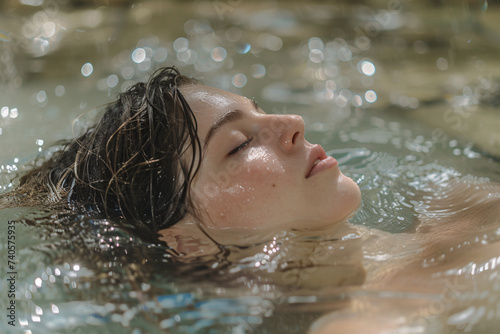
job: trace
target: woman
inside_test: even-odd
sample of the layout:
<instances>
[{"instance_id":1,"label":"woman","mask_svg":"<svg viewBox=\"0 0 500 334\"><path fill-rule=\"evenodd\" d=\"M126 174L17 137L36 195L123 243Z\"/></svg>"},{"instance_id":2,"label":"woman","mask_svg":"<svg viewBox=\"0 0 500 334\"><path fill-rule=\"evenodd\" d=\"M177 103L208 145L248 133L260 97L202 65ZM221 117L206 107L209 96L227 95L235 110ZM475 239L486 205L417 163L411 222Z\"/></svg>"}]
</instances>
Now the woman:
<instances>
[{"instance_id":1,"label":"woman","mask_svg":"<svg viewBox=\"0 0 500 334\"><path fill-rule=\"evenodd\" d=\"M218 245L249 244L268 239L280 231L291 231L298 236L317 236L329 242L299 247L288 247L287 263L294 262L301 265L268 268L271 278L293 286L316 287L364 284L367 288L405 290L411 281L423 292L437 291L444 285L443 280L433 279L423 286L421 282L447 266L451 268L470 260L487 259L498 252L498 244L493 242L457 256L438 257L444 252L466 239L473 238L492 226L500 217L498 185L473 185L461 182L452 182L446 187L436 187L436 193L442 192L431 199L423 198L421 204L427 206L426 215L421 217L415 233L393 235L350 225L345 221L354 214L360 204L360 191L356 183L342 174L335 159L327 156L321 146L311 144L304 139L304 123L301 117L294 115L273 115L264 113L254 101L232 93L203 85L182 75L174 68L164 68L155 73L147 84L139 83L120 95L117 101L108 107L102 119L79 138L74 140L49 160L23 177L17 193L28 192L44 193L52 200L85 209L89 212L135 223L137 234L151 240L158 238L175 250L181 259L189 259L218 251ZM329 319L323 329L327 333L332 326L360 325L344 319ZM468 207L464 202L471 193L482 200L478 206ZM463 208L457 207L454 215L443 215L444 208L462 203ZM395 255L383 261L367 255L378 252ZM422 261L435 256L440 266L422 266ZM332 242L338 243L337 252L324 251ZM254 261L256 267L268 265L271 259ZM381 328L389 328L394 324L381 323Z\"/></svg>"},{"instance_id":2,"label":"woman","mask_svg":"<svg viewBox=\"0 0 500 334\"><path fill-rule=\"evenodd\" d=\"M123 218L135 221L153 234L158 233L167 239L173 226L186 226L196 221L203 230L280 228L312 229L342 221L353 214L360 202L360 192L356 184L341 173L334 158L327 156L321 146L308 143L304 138L304 124L301 117L293 115L270 115L263 112L254 101L232 93L203 85L182 75L174 68L165 68L158 71L147 84L139 83L120 95L117 101L108 107L102 119L79 138L75 139L42 166L32 171L21 179L20 188L27 191L47 193L49 197L98 212L112 218Z\"/></svg>"}]
</instances>

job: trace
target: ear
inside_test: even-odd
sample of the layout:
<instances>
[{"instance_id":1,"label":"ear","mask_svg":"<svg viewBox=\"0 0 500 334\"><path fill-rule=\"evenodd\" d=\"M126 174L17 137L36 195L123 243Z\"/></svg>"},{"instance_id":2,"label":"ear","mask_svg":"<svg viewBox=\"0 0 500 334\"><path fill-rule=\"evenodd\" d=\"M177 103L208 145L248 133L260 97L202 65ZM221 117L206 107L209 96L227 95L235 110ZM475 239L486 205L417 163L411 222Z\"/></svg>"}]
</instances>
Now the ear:
<instances>
[{"instance_id":1,"label":"ear","mask_svg":"<svg viewBox=\"0 0 500 334\"><path fill-rule=\"evenodd\" d=\"M219 249L218 246L201 230L193 216L188 214L183 219L171 227L158 231L159 237L160 240L166 242L168 246L174 249L182 258L186 259L218 253Z\"/></svg>"}]
</instances>

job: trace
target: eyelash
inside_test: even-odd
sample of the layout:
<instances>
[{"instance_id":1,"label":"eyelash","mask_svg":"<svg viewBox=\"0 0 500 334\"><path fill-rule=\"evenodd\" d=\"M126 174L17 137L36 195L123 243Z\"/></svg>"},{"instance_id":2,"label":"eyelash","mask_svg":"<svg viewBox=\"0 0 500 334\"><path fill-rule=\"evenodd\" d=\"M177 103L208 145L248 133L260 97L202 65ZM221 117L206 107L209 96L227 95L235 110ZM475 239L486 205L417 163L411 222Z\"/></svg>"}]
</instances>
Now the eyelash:
<instances>
[{"instance_id":1,"label":"eyelash","mask_svg":"<svg viewBox=\"0 0 500 334\"><path fill-rule=\"evenodd\" d=\"M247 140L237 147L228 153L228 155L232 155L236 153L247 146L253 139L253 137L251 137L251 138Z\"/></svg>"}]
</instances>

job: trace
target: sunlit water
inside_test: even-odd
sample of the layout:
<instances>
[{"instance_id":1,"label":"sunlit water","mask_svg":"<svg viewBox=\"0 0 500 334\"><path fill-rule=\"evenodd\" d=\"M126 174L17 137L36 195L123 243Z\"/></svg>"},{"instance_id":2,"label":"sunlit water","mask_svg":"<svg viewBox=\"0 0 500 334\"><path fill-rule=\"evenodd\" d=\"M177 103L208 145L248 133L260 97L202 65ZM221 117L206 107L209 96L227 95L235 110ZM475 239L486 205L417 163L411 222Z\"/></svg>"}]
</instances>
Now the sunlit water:
<instances>
[{"instance_id":1,"label":"sunlit water","mask_svg":"<svg viewBox=\"0 0 500 334\"><path fill-rule=\"evenodd\" d=\"M142 242L113 222L69 213L57 213L44 208L14 209L1 211L2 221L25 219L25 223L17 224L19 266L18 271L18 317L23 328L33 328L40 332L71 333L90 331L94 333L121 332L143 333L167 329L174 333L194 333L212 330L216 332L301 333L321 314L337 309L346 298L363 294L363 288L355 284L355 289L336 289L319 292L296 288L301 282L271 279L267 273L283 270L283 265L292 266L297 257L287 257L291 249L312 241L295 239L293 234L284 233L245 250L250 256L235 262L229 259L242 250L232 247L226 248L215 258L200 259L192 264L176 263L165 247ZM347 138L341 137L330 145L340 147L327 152L336 156L346 174L354 178L363 190L363 205L351 222L398 233L411 229L417 214L424 212L413 199L416 192L424 191L433 184L468 175L459 165L473 163L490 172L490 178L498 177L495 164L462 144L439 149L439 155L445 160L456 162L453 167L420 156L411 148L423 139L410 132L403 134L398 129L402 124L394 121L386 123L378 117L357 125ZM490 320L495 324L499 310L496 303L500 293L495 279L499 269L490 266L492 280L487 280L474 290L465 292L453 302L467 310L466 305L478 304L462 322L471 326ZM342 259L343 254L332 240L326 238L313 241ZM392 295L386 291L376 292L365 292L373 299L413 298L397 292ZM382 143L371 145L362 144L362 137L377 138L377 132L383 134ZM442 316L444 325L450 312L440 311L435 316ZM468 154L457 156L452 153L457 148ZM314 253L310 253L311 259L301 259L311 263L314 270ZM391 142L405 143L396 149ZM376 147L384 144L384 151ZM494 229L491 236L498 238ZM312 269L308 275L315 275Z\"/></svg>"},{"instance_id":2,"label":"sunlit water","mask_svg":"<svg viewBox=\"0 0 500 334\"><path fill-rule=\"evenodd\" d=\"M448 107L455 103L477 106L483 87L476 76L478 59L470 55L470 67L452 67L451 60L439 53L442 45L432 47L417 36L404 38L391 36L391 31L405 33L405 19L424 20L417 8L390 11L385 3L374 13L365 7L317 6L278 10L235 7L222 13L207 4L188 8L188 13L208 11L204 19L194 19L187 13L179 19L179 33L163 33L153 24L164 21L153 15L154 10L147 6L130 9L132 24L123 29L124 37L107 49L109 55L75 56L64 76L51 75L53 61L42 64L37 61L59 47L64 34L94 36L115 14L105 9L80 13L71 30L43 30L50 36L29 45L35 60L26 62L36 69L24 75L28 79L41 72L46 77L18 82L23 71L3 79L15 87L2 92L0 127L2 143L0 185L5 193L17 184L13 176L31 163L36 156L50 155L52 143L80 131L97 112L91 111L70 127L74 117L110 100L115 93L148 76L157 66L175 64L208 83L256 98L266 112L291 112L303 115L307 127L306 140L320 144L337 159L343 172L354 179L362 189L362 206L350 223L402 235L414 233L417 216L428 213L418 195L434 196L434 187L461 178L477 184L500 181L498 163L471 143L409 119L404 113L417 109ZM343 271L356 261L349 250L359 246L357 236L348 232L343 238L318 237L302 238L290 232L269 236L257 244L221 247L220 254L187 263L177 261L165 245L143 242L127 229L125 223L40 207L8 208L0 211L0 222L19 221L16 225L17 277L17 330L35 333L248 333L303 333L323 314L332 313L361 319L375 311L374 305L390 305L397 302L422 301L422 307L403 313L412 332L492 331L500 320L500 274L495 257L488 262L470 262L435 274L431 279L456 276L475 283L444 301L439 292L419 293L419 288L410 286L406 291L365 288L355 270L342 287L330 286L317 262L324 258ZM410 83L398 90L389 84L391 68L400 71L391 75L419 74L419 57L428 57L433 67L427 74L427 86L415 91ZM364 251L363 258L369 269L394 261L394 266L408 262L422 249L414 249L405 254L393 254L388 246ZM490 228L477 243L498 242L497 228ZM446 77L460 78L451 83L433 74L450 68L454 71ZM386 46L406 56L393 63L385 50ZM66 25L73 16L61 11L54 25ZM460 25L485 8L470 9L469 18L456 17ZM3 257L8 229L0 230ZM367 22L379 22L378 32L366 30ZM352 299L365 306L354 310L346 306ZM431 266L440 259L424 258L421 266ZM0 325L1 332L13 331L3 320ZM147 27L137 36L132 27ZM293 274L296 268L305 268L298 276ZM467 202L471 208L482 199ZM474 241L464 240L468 247L474 247ZM453 208L438 214L453 214ZM8 285L2 280L2 295ZM78 24L88 30L83 34Z\"/></svg>"}]
</instances>

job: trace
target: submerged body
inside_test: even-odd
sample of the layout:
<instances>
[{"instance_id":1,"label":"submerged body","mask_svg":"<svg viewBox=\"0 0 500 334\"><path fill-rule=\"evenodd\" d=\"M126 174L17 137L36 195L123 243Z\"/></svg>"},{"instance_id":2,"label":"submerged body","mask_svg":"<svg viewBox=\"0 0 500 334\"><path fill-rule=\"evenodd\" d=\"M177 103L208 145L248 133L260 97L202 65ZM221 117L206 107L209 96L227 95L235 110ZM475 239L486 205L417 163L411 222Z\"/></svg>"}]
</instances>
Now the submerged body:
<instances>
[{"instance_id":1,"label":"submerged body","mask_svg":"<svg viewBox=\"0 0 500 334\"><path fill-rule=\"evenodd\" d=\"M419 216L414 232L393 234L378 230L355 227L362 241L361 254L363 268L366 270L366 278L361 287L363 291L386 292L393 296L385 300L362 295L352 298L343 310L325 316L312 326L311 333L320 334L343 332L378 333L385 332L398 333L410 330L414 333L427 333L432 329L438 332L446 332L455 326L462 329L473 326L478 320L472 318L472 314L464 315L476 309L474 302L467 300L466 296L477 290L480 285L497 280L495 267L500 264L500 239L497 234L500 227L500 186L496 184L484 184L478 185L456 180L447 186L437 190L434 196L423 201L426 206L425 213ZM351 315L362 310L361 318ZM447 323L443 321L443 316L448 319Z\"/></svg>"}]
</instances>

